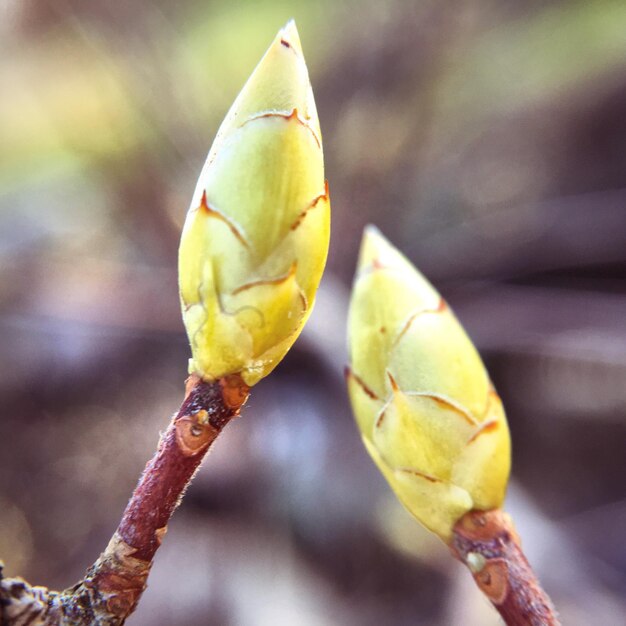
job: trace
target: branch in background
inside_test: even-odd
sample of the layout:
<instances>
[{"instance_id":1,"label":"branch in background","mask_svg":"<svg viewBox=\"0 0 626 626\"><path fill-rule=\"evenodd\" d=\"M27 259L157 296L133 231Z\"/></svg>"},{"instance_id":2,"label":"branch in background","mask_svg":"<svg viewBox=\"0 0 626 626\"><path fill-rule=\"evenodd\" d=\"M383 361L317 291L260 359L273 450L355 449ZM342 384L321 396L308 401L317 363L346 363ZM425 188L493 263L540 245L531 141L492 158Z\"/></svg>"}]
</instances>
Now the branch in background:
<instances>
[{"instance_id":1,"label":"branch in background","mask_svg":"<svg viewBox=\"0 0 626 626\"><path fill-rule=\"evenodd\" d=\"M2 579L0 570L0 612L2 626L113 626L122 624L135 608L144 589L154 556L167 529L167 524L211 445L228 422L237 415L248 396L249 389L237 374L208 384L195 375L188 378L185 399L160 441L157 451L147 465L123 514L121 522L105 550L78 584L59 593L42 587L33 587L21 579Z\"/></svg>"},{"instance_id":2,"label":"branch in background","mask_svg":"<svg viewBox=\"0 0 626 626\"><path fill-rule=\"evenodd\" d=\"M489 511L471 511L461 518L454 527L453 540L450 547L453 555L469 568L478 586L499 612L508 626L559 626L560 622L551 601L540 585L522 550L520 541L509 516L500 509Z\"/></svg>"}]
</instances>

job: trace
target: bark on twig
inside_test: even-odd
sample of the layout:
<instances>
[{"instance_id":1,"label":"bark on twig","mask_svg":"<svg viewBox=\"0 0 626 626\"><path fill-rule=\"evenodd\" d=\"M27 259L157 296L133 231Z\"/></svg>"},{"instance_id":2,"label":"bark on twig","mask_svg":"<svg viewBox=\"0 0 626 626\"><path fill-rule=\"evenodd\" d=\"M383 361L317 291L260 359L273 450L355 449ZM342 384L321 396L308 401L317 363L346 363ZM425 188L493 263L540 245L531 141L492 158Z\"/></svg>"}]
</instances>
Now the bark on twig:
<instances>
[{"instance_id":1,"label":"bark on twig","mask_svg":"<svg viewBox=\"0 0 626 626\"><path fill-rule=\"evenodd\" d=\"M521 543L509 516L500 510L470 511L455 525L451 549L454 555L469 568L478 586L499 612L508 626L560 626L556 611L550 599L543 589L528 562L521 548Z\"/></svg>"},{"instance_id":2,"label":"bark on twig","mask_svg":"<svg viewBox=\"0 0 626 626\"><path fill-rule=\"evenodd\" d=\"M156 453L148 463L123 514L120 524L105 550L76 585L61 592L35 587L20 579L3 579L0 567L0 625L7 626L115 626L122 624L134 610L145 587L154 556L166 531L169 520L213 441L231 419L238 414L248 395L248 388L239 376L230 376L209 384L194 376L188 378L185 400L160 440Z\"/></svg>"}]
</instances>

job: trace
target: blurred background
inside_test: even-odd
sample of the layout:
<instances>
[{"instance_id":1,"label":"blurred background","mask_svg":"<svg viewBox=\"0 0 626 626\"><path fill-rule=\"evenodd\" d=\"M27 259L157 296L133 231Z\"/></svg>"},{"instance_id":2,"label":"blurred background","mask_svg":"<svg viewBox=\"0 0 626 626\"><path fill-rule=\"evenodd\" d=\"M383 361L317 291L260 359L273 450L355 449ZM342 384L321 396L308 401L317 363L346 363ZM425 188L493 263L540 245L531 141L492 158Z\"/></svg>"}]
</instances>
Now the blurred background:
<instances>
[{"instance_id":1,"label":"blurred background","mask_svg":"<svg viewBox=\"0 0 626 626\"><path fill-rule=\"evenodd\" d=\"M477 343L507 408L514 446L513 479L507 500L528 554L568 625L623 624L626 599L626 2L604 0L330 1L304 2L0 0L0 553L10 574L58 589L73 584L105 546L144 464L181 399L189 353L179 312L175 263L180 229L204 158L224 113L281 25L295 16L308 62L322 126L333 213L331 251L316 310L301 339L273 375L256 388L244 411L218 441L172 522L132 626L493 625L499 620L466 571L398 505L359 442L343 384L346 305L362 228L372 221L437 285Z\"/></svg>"}]
</instances>

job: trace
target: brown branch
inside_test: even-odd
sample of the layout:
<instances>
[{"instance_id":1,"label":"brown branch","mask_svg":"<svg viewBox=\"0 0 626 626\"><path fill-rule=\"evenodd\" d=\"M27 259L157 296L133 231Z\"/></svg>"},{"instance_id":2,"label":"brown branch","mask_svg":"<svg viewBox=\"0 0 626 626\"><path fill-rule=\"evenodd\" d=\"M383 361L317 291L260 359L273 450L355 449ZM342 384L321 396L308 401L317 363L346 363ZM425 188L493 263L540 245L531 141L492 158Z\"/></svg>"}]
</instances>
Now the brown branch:
<instances>
[{"instance_id":1,"label":"brown branch","mask_svg":"<svg viewBox=\"0 0 626 626\"><path fill-rule=\"evenodd\" d=\"M455 557L465 564L470 570L478 586L499 612L508 626L560 626L555 609L530 566L522 550L520 540L509 516L499 509L488 511L471 511L458 521L455 526L451 549Z\"/></svg>"},{"instance_id":2,"label":"brown branch","mask_svg":"<svg viewBox=\"0 0 626 626\"><path fill-rule=\"evenodd\" d=\"M121 521L108 546L78 584L59 593L42 587L33 587L21 579L3 579L0 566L0 625L5 626L115 626L122 624L134 610L145 587L154 556L166 531L169 520L213 441L231 419L238 414L248 395L248 388L239 376L230 376L209 384L195 376L188 378L185 399L160 440L156 453L148 463L123 514Z\"/></svg>"}]
</instances>

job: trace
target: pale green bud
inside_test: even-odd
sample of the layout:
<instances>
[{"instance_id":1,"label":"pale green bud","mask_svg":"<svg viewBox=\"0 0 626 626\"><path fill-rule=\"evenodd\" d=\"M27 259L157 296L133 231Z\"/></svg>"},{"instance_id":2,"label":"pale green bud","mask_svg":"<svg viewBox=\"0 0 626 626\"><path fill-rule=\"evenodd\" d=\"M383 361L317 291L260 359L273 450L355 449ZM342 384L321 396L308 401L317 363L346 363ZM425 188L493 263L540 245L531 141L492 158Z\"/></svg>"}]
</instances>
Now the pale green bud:
<instances>
[{"instance_id":1,"label":"pale green bud","mask_svg":"<svg viewBox=\"0 0 626 626\"><path fill-rule=\"evenodd\" d=\"M403 504L419 521L446 541L450 540L454 524L471 509L486 510L499 507L504 498L510 467L510 438L502 404L491 383L477 351L450 309L429 282L375 229L369 226L364 235L351 301L348 328L351 365L347 378L352 405L366 448Z\"/></svg>"},{"instance_id":2,"label":"pale green bud","mask_svg":"<svg viewBox=\"0 0 626 626\"><path fill-rule=\"evenodd\" d=\"M179 253L179 280L184 322L192 349L190 369L209 381L237 372L251 387L276 366L297 338L312 309L328 252L330 208L324 173L321 134L309 78L295 24L291 21L278 35L236 99L219 130L201 174L183 230Z\"/></svg>"}]
</instances>

